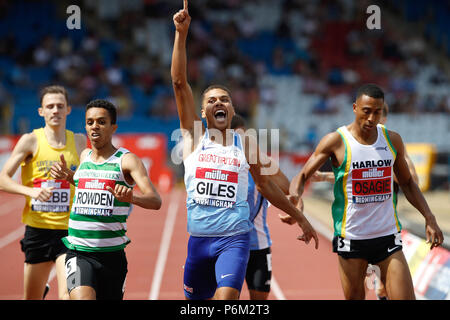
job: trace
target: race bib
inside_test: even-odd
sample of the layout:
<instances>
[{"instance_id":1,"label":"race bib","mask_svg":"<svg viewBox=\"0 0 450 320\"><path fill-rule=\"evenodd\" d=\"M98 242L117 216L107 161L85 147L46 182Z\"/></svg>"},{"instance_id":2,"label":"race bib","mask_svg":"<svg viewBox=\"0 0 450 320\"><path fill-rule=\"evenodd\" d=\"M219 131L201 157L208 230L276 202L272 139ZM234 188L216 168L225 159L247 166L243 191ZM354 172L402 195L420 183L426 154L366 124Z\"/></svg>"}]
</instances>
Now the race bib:
<instances>
[{"instance_id":1,"label":"race bib","mask_svg":"<svg viewBox=\"0 0 450 320\"><path fill-rule=\"evenodd\" d=\"M238 172L236 172L218 169L196 167L195 179L193 181L195 187L194 196L194 200L197 204L229 208L233 206L236 201L237 196L238 178Z\"/></svg>"},{"instance_id":2,"label":"race bib","mask_svg":"<svg viewBox=\"0 0 450 320\"><path fill-rule=\"evenodd\" d=\"M115 185L115 181L111 180L97 179L79 179L78 185L75 194L72 211L76 214L87 215L93 215L108 216L112 215L114 204L114 196L105 188L108 186L114 189Z\"/></svg>"},{"instance_id":3,"label":"race bib","mask_svg":"<svg viewBox=\"0 0 450 320\"><path fill-rule=\"evenodd\" d=\"M52 194L49 200L45 202L40 201L36 199L31 199L31 211L50 212L68 212L70 207L70 183L65 180L51 180L37 179L33 181L33 188L48 188L53 187Z\"/></svg>"},{"instance_id":4,"label":"race bib","mask_svg":"<svg viewBox=\"0 0 450 320\"><path fill-rule=\"evenodd\" d=\"M378 202L383 202L391 197L391 167L378 167L376 168L367 168L353 169L352 174L352 186L353 202L360 204Z\"/></svg>"}]
</instances>

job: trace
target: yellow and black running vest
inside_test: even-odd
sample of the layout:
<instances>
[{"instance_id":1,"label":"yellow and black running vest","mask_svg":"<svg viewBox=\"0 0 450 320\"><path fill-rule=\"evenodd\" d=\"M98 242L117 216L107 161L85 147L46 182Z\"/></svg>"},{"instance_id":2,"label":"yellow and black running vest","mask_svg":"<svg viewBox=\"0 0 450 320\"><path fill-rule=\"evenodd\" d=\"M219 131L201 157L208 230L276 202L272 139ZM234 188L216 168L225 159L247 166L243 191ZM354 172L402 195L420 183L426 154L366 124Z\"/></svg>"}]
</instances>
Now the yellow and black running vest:
<instances>
[{"instance_id":1,"label":"yellow and black running vest","mask_svg":"<svg viewBox=\"0 0 450 320\"><path fill-rule=\"evenodd\" d=\"M76 149L76 145L73 131L66 130L66 143L65 147L59 149L51 146L48 142L44 132L44 128L40 128L33 131L37 138L37 151L31 161L21 164L21 176L23 185L34 188L49 187L55 187L52 191L52 197L46 202L42 202L27 196L25 205L22 216L22 222L27 225L35 228L64 230L68 229L68 224L69 214L75 188L67 180L53 180L50 175L50 170L53 164L60 161L60 153L64 154L67 165L71 170L75 170L79 164L79 157Z\"/></svg>"}]
</instances>

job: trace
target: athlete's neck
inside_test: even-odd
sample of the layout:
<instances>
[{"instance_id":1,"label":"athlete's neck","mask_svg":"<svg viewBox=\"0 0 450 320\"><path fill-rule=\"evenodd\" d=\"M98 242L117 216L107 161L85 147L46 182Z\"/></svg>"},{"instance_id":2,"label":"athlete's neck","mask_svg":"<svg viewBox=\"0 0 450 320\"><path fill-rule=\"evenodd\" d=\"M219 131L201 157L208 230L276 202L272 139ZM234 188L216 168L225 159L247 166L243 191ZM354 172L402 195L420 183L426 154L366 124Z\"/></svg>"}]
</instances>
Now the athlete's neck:
<instances>
[{"instance_id":1,"label":"athlete's neck","mask_svg":"<svg viewBox=\"0 0 450 320\"><path fill-rule=\"evenodd\" d=\"M364 145L371 145L375 143L378 137L377 125L376 127L375 125L373 130L365 130L359 126L354 122L353 123L347 126L347 129L358 142Z\"/></svg>"},{"instance_id":2,"label":"athlete's neck","mask_svg":"<svg viewBox=\"0 0 450 320\"><path fill-rule=\"evenodd\" d=\"M209 135L209 139L215 143L220 144L224 146L228 146L233 144L234 142L233 137L234 139L234 132L233 130L228 128L223 130L215 129L217 128L211 128L213 129L208 129Z\"/></svg>"},{"instance_id":3,"label":"athlete's neck","mask_svg":"<svg viewBox=\"0 0 450 320\"><path fill-rule=\"evenodd\" d=\"M92 146L92 152L91 157L92 161L97 162L102 162L110 158L118 149L113 146L112 144L108 144L108 145L98 148L94 146Z\"/></svg>"},{"instance_id":4,"label":"athlete's neck","mask_svg":"<svg viewBox=\"0 0 450 320\"><path fill-rule=\"evenodd\" d=\"M55 148L62 148L65 146L66 142L66 131L64 126L53 127L46 125L44 128L44 133L47 140L50 145L51 146Z\"/></svg>"}]
</instances>

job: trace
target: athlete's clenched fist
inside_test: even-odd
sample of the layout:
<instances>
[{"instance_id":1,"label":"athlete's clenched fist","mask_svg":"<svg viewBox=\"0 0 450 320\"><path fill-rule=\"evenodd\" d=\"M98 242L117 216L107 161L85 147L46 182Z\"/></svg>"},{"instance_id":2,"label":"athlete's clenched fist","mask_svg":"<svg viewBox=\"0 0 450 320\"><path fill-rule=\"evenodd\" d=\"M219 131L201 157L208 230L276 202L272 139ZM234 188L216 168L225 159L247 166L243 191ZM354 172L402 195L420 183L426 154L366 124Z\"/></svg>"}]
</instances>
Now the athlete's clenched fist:
<instances>
[{"instance_id":1,"label":"athlete's clenched fist","mask_svg":"<svg viewBox=\"0 0 450 320\"><path fill-rule=\"evenodd\" d=\"M127 186L116 184L114 189L113 189L109 186L106 187L108 191L112 193L117 200L121 202L127 202L131 203L133 198L133 192L132 188L127 187Z\"/></svg>"},{"instance_id":2,"label":"athlete's clenched fist","mask_svg":"<svg viewBox=\"0 0 450 320\"><path fill-rule=\"evenodd\" d=\"M178 32L187 32L190 24L191 18L189 15L188 8L188 2L189 1L185 0L183 1L184 5L183 9L178 11L173 17L174 24Z\"/></svg>"}]
</instances>

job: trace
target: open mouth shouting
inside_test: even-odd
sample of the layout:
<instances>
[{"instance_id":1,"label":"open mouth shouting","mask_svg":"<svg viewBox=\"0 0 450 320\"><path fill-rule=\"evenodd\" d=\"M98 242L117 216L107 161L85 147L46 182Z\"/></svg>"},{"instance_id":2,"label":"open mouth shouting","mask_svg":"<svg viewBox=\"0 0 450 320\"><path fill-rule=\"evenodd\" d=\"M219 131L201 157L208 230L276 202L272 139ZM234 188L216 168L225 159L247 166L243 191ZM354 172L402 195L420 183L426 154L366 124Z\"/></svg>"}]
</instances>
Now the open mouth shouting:
<instances>
[{"instance_id":1,"label":"open mouth shouting","mask_svg":"<svg viewBox=\"0 0 450 320\"><path fill-rule=\"evenodd\" d=\"M225 110L221 109L220 109L216 111L215 110L214 117L218 123L225 123L227 119L227 114Z\"/></svg>"}]
</instances>

